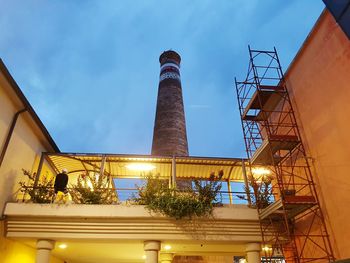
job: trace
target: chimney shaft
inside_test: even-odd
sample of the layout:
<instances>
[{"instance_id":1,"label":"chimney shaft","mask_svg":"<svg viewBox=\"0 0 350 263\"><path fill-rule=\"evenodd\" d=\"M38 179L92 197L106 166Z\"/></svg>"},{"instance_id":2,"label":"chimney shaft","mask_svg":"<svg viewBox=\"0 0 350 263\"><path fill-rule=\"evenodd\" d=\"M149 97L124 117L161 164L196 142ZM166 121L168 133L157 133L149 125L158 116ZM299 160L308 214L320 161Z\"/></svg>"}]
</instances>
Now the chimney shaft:
<instances>
[{"instance_id":1,"label":"chimney shaft","mask_svg":"<svg viewBox=\"0 0 350 263\"><path fill-rule=\"evenodd\" d=\"M152 151L152 155L188 156L188 148L184 109L180 73L180 67L181 57L174 51L169 50L162 53L159 59L160 65L160 77L158 91L157 105L153 136Z\"/></svg>"}]
</instances>

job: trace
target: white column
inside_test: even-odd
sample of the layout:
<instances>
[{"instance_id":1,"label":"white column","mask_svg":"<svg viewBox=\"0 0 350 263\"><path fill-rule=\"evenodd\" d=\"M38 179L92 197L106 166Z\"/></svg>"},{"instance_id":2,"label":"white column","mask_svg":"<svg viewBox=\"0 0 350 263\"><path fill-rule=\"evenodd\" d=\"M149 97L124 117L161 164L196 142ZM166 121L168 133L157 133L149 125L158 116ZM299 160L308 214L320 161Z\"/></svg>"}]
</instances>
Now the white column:
<instances>
[{"instance_id":1,"label":"white column","mask_svg":"<svg viewBox=\"0 0 350 263\"><path fill-rule=\"evenodd\" d=\"M261 262L261 258L260 253L261 247L260 243L249 243L247 244L246 245L246 251L245 249L247 256L247 262L250 263L259 263Z\"/></svg>"},{"instance_id":2,"label":"white column","mask_svg":"<svg viewBox=\"0 0 350 263\"><path fill-rule=\"evenodd\" d=\"M50 259L51 250L53 249L55 245L55 241L51 240L39 240L38 239L37 244L36 263L49 263Z\"/></svg>"},{"instance_id":3,"label":"white column","mask_svg":"<svg viewBox=\"0 0 350 263\"><path fill-rule=\"evenodd\" d=\"M158 253L160 249L161 245L160 241L148 240L149 241L144 241L144 248L146 259L145 258L145 263L158 263Z\"/></svg>"},{"instance_id":4,"label":"white column","mask_svg":"<svg viewBox=\"0 0 350 263\"><path fill-rule=\"evenodd\" d=\"M163 263L172 263L173 258L173 254L171 253L161 253L160 258L160 262Z\"/></svg>"}]
</instances>

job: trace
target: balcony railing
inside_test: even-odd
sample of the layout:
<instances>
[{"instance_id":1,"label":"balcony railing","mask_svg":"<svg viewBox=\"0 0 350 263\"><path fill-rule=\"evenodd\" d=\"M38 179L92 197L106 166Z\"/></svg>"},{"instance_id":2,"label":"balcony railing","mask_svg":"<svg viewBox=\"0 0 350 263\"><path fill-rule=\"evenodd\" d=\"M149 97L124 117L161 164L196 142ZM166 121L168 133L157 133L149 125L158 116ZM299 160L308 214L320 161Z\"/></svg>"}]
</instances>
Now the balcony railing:
<instances>
[{"instance_id":1,"label":"balcony railing","mask_svg":"<svg viewBox=\"0 0 350 263\"><path fill-rule=\"evenodd\" d=\"M17 194L16 198L18 202L45 203L56 203L54 202L75 203L82 204L82 202L74 202L72 199L72 191L77 191L77 188L67 188L67 192L63 193L56 194L53 187L43 187L23 186ZM104 194L108 193L116 197L116 202L110 202L116 204L132 202L138 197L139 192L139 188L135 187L132 188L128 187L119 187L117 188L100 188L94 189L84 188L80 190L89 191L94 192L100 194ZM218 200L218 205L239 204L248 205L247 201L237 196L247 196L246 192L240 191L232 191L222 190L218 192L216 200ZM102 200L100 204L105 204Z\"/></svg>"}]
</instances>

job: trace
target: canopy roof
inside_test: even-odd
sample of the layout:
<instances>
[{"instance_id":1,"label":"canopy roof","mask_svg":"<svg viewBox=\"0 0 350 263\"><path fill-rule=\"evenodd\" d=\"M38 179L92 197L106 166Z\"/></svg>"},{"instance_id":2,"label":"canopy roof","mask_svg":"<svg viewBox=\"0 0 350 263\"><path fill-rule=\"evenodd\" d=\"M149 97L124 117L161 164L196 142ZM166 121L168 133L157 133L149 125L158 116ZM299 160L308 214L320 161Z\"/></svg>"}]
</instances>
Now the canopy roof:
<instances>
[{"instance_id":1,"label":"canopy roof","mask_svg":"<svg viewBox=\"0 0 350 263\"><path fill-rule=\"evenodd\" d=\"M243 181L242 166L242 162L247 160L235 158L220 158L198 157L181 157L141 155L105 154L68 153L67 153L44 153L45 159L49 162L56 172L58 172L65 168L72 174L81 173L85 171L90 171L101 172L101 166L104 166L104 173L115 178L138 178L143 177L150 172L154 175L159 175L159 177L167 178L171 176L173 170L172 163L175 162L176 177L186 179L209 179L211 173L218 175L219 170L223 170L224 174L221 180L239 181ZM149 171L135 170L127 167L131 164L146 164L154 169Z\"/></svg>"}]
</instances>

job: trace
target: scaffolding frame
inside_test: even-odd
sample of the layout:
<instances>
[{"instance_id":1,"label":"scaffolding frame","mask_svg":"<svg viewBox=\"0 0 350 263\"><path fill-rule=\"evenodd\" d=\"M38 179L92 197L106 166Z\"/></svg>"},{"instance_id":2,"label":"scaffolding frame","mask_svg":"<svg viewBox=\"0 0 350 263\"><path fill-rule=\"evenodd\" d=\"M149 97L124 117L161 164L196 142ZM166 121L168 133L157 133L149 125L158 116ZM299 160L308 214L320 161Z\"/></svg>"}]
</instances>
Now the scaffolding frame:
<instances>
[{"instance_id":1,"label":"scaffolding frame","mask_svg":"<svg viewBox=\"0 0 350 263\"><path fill-rule=\"evenodd\" d=\"M254 176L252 167L257 165L270 166L274 179L271 186L275 201L267 207L258 207L264 252L268 262L272 262L273 257L283 255L286 261L299 263L310 262L329 262L335 260L326 226L325 219L321 209L313 177L309 159L306 152L288 91L276 49L271 51L253 50L248 45L250 60L246 79L240 82L235 79L236 90L246 150L249 161L248 171Z\"/></svg>"}]
</instances>

